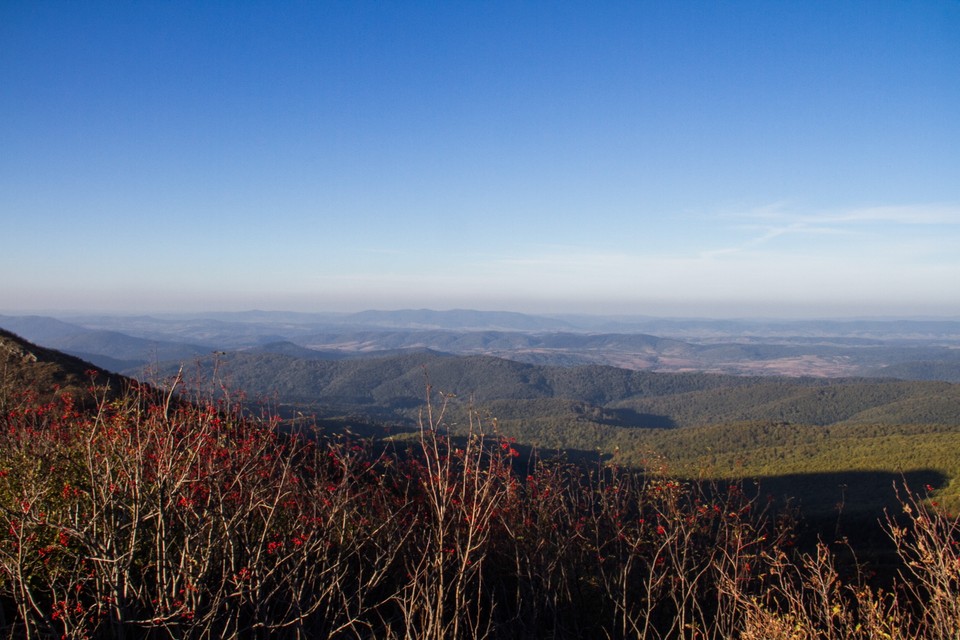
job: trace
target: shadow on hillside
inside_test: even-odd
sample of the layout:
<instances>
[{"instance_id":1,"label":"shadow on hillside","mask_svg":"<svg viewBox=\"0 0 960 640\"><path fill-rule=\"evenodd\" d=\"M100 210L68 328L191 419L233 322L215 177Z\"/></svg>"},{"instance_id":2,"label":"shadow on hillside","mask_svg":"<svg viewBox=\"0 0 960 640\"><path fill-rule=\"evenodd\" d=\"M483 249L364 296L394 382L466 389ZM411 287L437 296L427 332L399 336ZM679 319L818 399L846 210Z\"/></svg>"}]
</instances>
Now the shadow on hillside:
<instances>
[{"instance_id":1,"label":"shadow on hillside","mask_svg":"<svg viewBox=\"0 0 960 640\"><path fill-rule=\"evenodd\" d=\"M893 517L903 512L896 491L903 495L905 488L921 497L947 486L948 477L935 470L916 470L902 473L883 471L855 471L800 473L750 478L740 481L745 492L761 505L770 504L777 509L789 507L797 509L803 521L811 523L819 530L840 531L866 522L873 529L888 511ZM517 442L510 442L510 447L518 451L513 466L523 477L536 460L560 460L583 467L604 467L613 457L597 450L571 448L560 450L537 448ZM339 418L335 419L317 419L316 424L327 435L343 435L373 440L415 434L419 428L410 425L394 424L387 426L358 419ZM731 481L699 478L699 482L714 483L725 488ZM457 446L463 446L463 436L453 435L451 441ZM499 442L494 438L489 438L489 442Z\"/></svg>"},{"instance_id":2,"label":"shadow on hillside","mask_svg":"<svg viewBox=\"0 0 960 640\"><path fill-rule=\"evenodd\" d=\"M934 470L918 470L902 473L879 471L851 471L824 473L793 474L757 478L750 481L760 498L773 500L783 505L788 499L799 507L806 517L882 516L885 509L893 513L899 513L900 505L897 499L897 490L903 491L904 487L915 493L925 495L930 489L937 489L946 485L947 477Z\"/></svg>"},{"instance_id":3,"label":"shadow on hillside","mask_svg":"<svg viewBox=\"0 0 960 640\"><path fill-rule=\"evenodd\" d=\"M921 498L947 485L948 478L939 472L931 470L918 470L903 473L876 471L854 471L826 473L792 474L759 478L745 482L745 491L754 491L760 505L769 503L776 511L790 505L798 508L797 536L800 548L812 553L818 542L828 543L850 563L867 562L891 576L900 565L886 527L888 517L905 525L903 506L898 496L905 497L909 492Z\"/></svg>"},{"instance_id":4,"label":"shadow on hillside","mask_svg":"<svg viewBox=\"0 0 960 640\"><path fill-rule=\"evenodd\" d=\"M888 515L895 520L902 520L904 513L898 494L903 498L910 492L921 499L947 486L949 479L942 473L932 470L916 470L907 472L863 471L793 474L752 478L735 481L705 478L690 479L725 492L731 484L740 486L747 497L755 499L755 509L769 507L771 514L788 511L796 514L800 545L809 550L819 541L834 542L843 540L868 555L889 556L892 551L889 538L883 527ZM539 450L535 452L528 447L513 445L521 454L515 463L519 467L529 463L533 453L542 460L556 457L584 467L605 465L611 457L596 451L579 450L547 451Z\"/></svg>"},{"instance_id":5,"label":"shadow on hillside","mask_svg":"<svg viewBox=\"0 0 960 640\"><path fill-rule=\"evenodd\" d=\"M827 544L847 570L854 570L862 561L875 569L876 580L888 587L902 566L886 529L887 516L900 522L904 518L903 506L897 496L905 497L908 492L923 498L947 485L948 477L932 469L906 472L858 471L788 474L739 480L700 478L687 480L694 484L700 483L707 493L729 491L732 485L742 489L746 497L754 500L753 508L766 511L771 519L787 512L794 517L795 544L804 553L814 553L819 542ZM587 471L588 475L612 473L611 456L598 450L574 449L554 450L537 448L493 436L484 438L491 450L503 450L519 479L526 478L539 462L558 461ZM401 458L417 449L416 427L396 425L387 426L338 419L334 420L317 420L316 425L323 434L365 439L378 451L388 451ZM466 442L463 435L450 435L450 447L464 447Z\"/></svg>"},{"instance_id":6,"label":"shadow on hillside","mask_svg":"<svg viewBox=\"0 0 960 640\"><path fill-rule=\"evenodd\" d=\"M855 471L790 474L749 478L739 481L747 495L756 499L760 505L771 504L774 508L795 507L804 520L852 522L867 519L876 524L883 517L885 510L895 517L903 511L896 492L904 495L906 490L923 497L948 485L948 478L942 473L932 470L916 470L902 473L882 471ZM529 464L532 456L545 460L558 458L575 464L588 466L605 465L612 457L594 450L567 449L562 451L537 449L519 444L513 444L520 454L516 461L520 466ZM732 481L700 478L694 481L712 484L725 489Z\"/></svg>"},{"instance_id":7,"label":"shadow on hillside","mask_svg":"<svg viewBox=\"0 0 960 640\"><path fill-rule=\"evenodd\" d=\"M749 478L738 482L749 497L756 498L759 507L768 505L777 510L789 507L796 510L806 529L814 535L826 538L857 538L883 536L880 523L888 512L893 518L902 515L902 507L897 496L897 490L903 495L905 489L923 497L946 486L949 478L935 470L916 470L902 473L885 471L858 471L799 473ZM357 417L320 418L313 415L307 430L318 429L322 434L353 437L379 442L399 436L394 445L404 442L412 443L410 436L419 430L412 424L376 422ZM522 478L537 461L559 460L586 468L603 468L613 457L594 449L545 449L508 441L517 454L513 462L514 468ZM624 417L633 425L668 427L669 418L621 410L632 414ZM696 482L703 482L725 488L731 481L700 478ZM463 446L463 435L453 435L450 442L455 446ZM503 442L491 436L489 443ZM287 429L298 430L288 422Z\"/></svg>"},{"instance_id":8,"label":"shadow on hillside","mask_svg":"<svg viewBox=\"0 0 960 640\"><path fill-rule=\"evenodd\" d=\"M741 481L745 492L762 504L772 503L777 509L788 506L798 509L804 520L851 522L867 519L874 523L883 518L885 510L895 515L902 511L896 493L905 489L923 497L948 485L948 477L935 470L916 470L901 473L885 471L855 471L799 473L749 478ZM374 440L414 434L419 430L413 424L380 423L357 417L322 418L313 416L308 430L315 428L327 435L342 435ZM519 471L529 467L537 460L559 460L585 467L604 466L613 457L598 450L569 448L561 450L538 448L511 440L510 445L518 453L513 466ZM730 481L700 478L696 481L726 486ZM463 435L452 435L451 442L463 447ZM297 429L287 422L287 430ZM646 416L654 419L665 418L661 416ZM490 437L489 442L499 442L496 438ZM630 421L637 425L636 415Z\"/></svg>"},{"instance_id":9,"label":"shadow on hillside","mask_svg":"<svg viewBox=\"0 0 960 640\"><path fill-rule=\"evenodd\" d=\"M921 499L946 486L948 478L932 469L901 473L879 471L797 474L762 478L757 481L758 499L774 496L774 507L783 506L786 496L791 496L800 507L799 519L795 528L797 548L813 555L818 544L826 544L835 555L840 572L856 573L859 567L869 567L867 578L873 586L891 590L896 586L901 572L906 569L889 534L890 521L896 522L897 526L910 527L910 517L904 513L904 505L897 496L904 498L910 493Z\"/></svg>"},{"instance_id":10,"label":"shadow on hillside","mask_svg":"<svg viewBox=\"0 0 960 640\"><path fill-rule=\"evenodd\" d=\"M300 420L286 420L280 429L286 433L298 433L307 437L320 436L330 437L343 436L365 440L378 441L398 435L415 433L418 429L409 425L376 423L361 417L318 417L313 414Z\"/></svg>"},{"instance_id":11,"label":"shadow on hillside","mask_svg":"<svg viewBox=\"0 0 960 640\"><path fill-rule=\"evenodd\" d=\"M614 409L604 409L604 418L601 423L611 426L646 429L671 429L677 426L676 422L668 416L664 415L638 412L629 408L616 408Z\"/></svg>"}]
</instances>

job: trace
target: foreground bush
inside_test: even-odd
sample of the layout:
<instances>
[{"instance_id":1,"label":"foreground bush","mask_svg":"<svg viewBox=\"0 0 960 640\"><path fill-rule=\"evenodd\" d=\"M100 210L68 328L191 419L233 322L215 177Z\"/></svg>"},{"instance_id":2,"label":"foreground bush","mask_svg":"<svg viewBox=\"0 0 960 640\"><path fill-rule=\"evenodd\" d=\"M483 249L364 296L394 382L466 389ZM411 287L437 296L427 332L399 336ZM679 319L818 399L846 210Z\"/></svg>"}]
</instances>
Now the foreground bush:
<instances>
[{"instance_id":1,"label":"foreground bush","mask_svg":"<svg viewBox=\"0 0 960 640\"><path fill-rule=\"evenodd\" d=\"M414 444L395 448L284 430L276 419L245 416L226 399L191 404L137 388L118 399L103 399L95 413L79 412L67 398L52 404L7 402L0 426L0 626L11 638L150 637L194 638L235 637L519 638L562 637L666 638L956 638L960 632L958 523L929 503L904 493L902 514L891 514L886 526L903 564L899 586L873 589L855 574L842 576L833 553L824 544L805 554L795 549L791 518L771 513L738 485L685 482L657 473L539 461L523 462L512 442L485 433L474 419L461 437L450 437L443 427L443 406L427 406Z\"/></svg>"}]
</instances>

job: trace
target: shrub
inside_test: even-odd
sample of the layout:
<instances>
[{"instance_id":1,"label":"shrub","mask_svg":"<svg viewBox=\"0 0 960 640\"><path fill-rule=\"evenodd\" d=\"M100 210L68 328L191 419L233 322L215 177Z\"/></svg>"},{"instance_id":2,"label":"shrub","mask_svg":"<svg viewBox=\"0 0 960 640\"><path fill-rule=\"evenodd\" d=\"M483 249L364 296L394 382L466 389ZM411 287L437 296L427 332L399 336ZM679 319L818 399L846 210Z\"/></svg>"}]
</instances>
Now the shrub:
<instances>
[{"instance_id":1,"label":"shrub","mask_svg":"<svg viewBox=\"0 0 960 640\"><path fill-rule=\"evenodd\" d=\"M410 444L384 444L289 428L273 417L249 417L228 396L188 403L140 386L118 397L104 395L94 412L81 412L69 401L8 403L0 419L0 622L10 637L285 637L524 638L601 636L613 638L946 638L958 635L958 522L931 502L902 489L902 514L890 514L885 527L901 559L899 590L871 587L857 570L845 576L832 549L823 543L805 552L796 550L792 514L772 512L740 484L680 480L655 467L641 470L522 457L515 443L492 432L471 411L466 432L451 436L444 421L446 398L426 403L417 435Z\"/></svg>"}]
</instances>

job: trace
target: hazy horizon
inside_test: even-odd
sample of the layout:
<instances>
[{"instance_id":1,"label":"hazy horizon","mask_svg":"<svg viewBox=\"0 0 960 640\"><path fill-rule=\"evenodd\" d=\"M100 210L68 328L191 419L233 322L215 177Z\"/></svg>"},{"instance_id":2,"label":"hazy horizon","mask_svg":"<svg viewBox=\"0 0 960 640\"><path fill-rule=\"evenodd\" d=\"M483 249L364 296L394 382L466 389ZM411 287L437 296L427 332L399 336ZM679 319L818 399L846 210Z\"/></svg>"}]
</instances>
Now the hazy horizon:
<instances>
[{"instance_id":1,"label":"hazy horizon","mask_svg":"<svg viewBox=\"0 0 960 640\"><path fill-rule=\"evenodd\" d=\"M215 316L238 316L260 314L281 316L286 315L321 316L348 316L365 313L446 312L512 313L543 318L578 318L615 321L648 320L704 321L783 322L848 322L897 321L960 322L960 315L937 315L921 314L895 315L874 314L860 315L778 315L748 314L708 315L689 313L672 314L668 313L617 312L605 313L597 311L547 311L539 312L500 308L481 309L462 307L441 308L437 307L398 307L394 308L366 308L331 310L264 309L256 308L166 310L162 309L129 311L101 309L38 308L34 309L10 309L0 308L0 316L21 317L48 317L56 319L79 320L86 318L125 318L152 317L157 319L196 318Z\"/></svg>"},{"instance_id":2,"label":"hazy horizon","mask_svg":"<svg viewBox=\"0 0 960 640\"><path fill-rule=\"evenodd\" d=\"M3 3L0 10L0 222L5 241L0 257L0 312L160 313L262 309L312 312L416 308L504 310L527 313L736 318L960 317L960 4L954 2L738 3L725 3L332 3Z\"/></svg>"}]
</instances>

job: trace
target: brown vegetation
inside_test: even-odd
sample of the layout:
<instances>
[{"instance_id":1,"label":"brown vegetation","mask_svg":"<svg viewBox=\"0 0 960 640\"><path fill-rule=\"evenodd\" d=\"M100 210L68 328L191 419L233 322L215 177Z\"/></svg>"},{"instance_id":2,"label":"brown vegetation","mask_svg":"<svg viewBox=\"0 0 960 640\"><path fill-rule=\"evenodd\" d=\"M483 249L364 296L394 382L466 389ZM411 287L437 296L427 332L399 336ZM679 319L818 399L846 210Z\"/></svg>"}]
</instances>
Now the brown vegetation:
<instances>
[{"instance_id":1,"label":"brown vegetation","mask_svg":"<svg viewBox=\"0 0 960 640\"><path fill-rule=\"evenodd\" d=\"M771 513L738 485L682 481L651 467L645 472L535 460L522 463L516 446L472 417L465 436L448 436L442 399L426 403L414 443L391 448L302 430L292 434L270 415L250 417L228 394L184 404L134 387L122 398L103 396L93 412L79 411L68 396L48 401L6 401L0 424L0 626L10 637L279 637L528 638L557 637L666 638L949 638L960 634L958 521L904 489L901 513L890 515L886 528L900 558L899 580L879 588L825 544L798 550L791 515Z\"/></svg>"}]
</instances>

